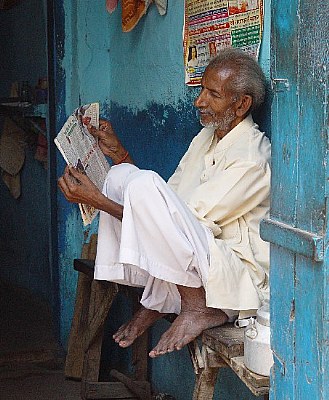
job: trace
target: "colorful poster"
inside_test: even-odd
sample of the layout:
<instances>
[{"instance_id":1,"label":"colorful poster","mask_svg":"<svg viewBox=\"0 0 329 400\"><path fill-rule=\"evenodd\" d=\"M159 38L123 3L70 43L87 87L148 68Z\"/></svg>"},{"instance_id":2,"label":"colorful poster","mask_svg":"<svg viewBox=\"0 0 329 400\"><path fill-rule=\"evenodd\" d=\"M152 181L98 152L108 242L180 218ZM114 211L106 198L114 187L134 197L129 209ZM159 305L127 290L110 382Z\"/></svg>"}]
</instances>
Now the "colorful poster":
<instances>
[{"instance_id":1,"label":"colorful poster","mask_svg":"<svg viewBox=\"0 0 329 400\"><path fill-rule=\"evenodd\" d=\"M242 49L257 58L259 51L262 36L263 26L263 0L231 0L227 1L217 0L185 0L184 50L185 78L185 84L192 86L199 85L204 71L210 59L215 56L220 49L227 47L233 47Z\"/></svg>"}]
</instances>

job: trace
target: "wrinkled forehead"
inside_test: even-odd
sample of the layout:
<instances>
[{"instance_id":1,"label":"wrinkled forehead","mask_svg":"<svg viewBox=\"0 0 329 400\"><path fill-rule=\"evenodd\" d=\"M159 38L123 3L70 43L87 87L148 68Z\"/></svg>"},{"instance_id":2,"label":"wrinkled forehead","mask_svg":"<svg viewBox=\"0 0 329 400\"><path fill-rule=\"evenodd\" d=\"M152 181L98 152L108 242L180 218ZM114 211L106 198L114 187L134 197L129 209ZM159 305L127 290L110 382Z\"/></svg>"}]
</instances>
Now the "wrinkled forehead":
<instances>
[{"instance_id":1,"label":"wrinkled forehead","mask_svg":"<svg viewBox=\"0 0 329 400\"><path fill-rule=\"evenodd\" d=\"M202 83L201 81L202 86L206 87L210 89L215 89L218 91L227 91L228 87L228 83L231 79L234 71L230 68L224 67L207 67L202 78Z\"/></svg>"},{"instance_id":2,"label":"wrinkled forehead","mask_svg":"<svg viewBox=\"0 0 329 400\"><path fill-rule=\"evenodd\" d=\"M229 79L233 74L234 73L233 69L227 66L218 66L216 67L212 66L208 66L205 71L204 74L205 75L210 76L214 79L218 79L222 81Z\"/></svg>"}]
</instances>

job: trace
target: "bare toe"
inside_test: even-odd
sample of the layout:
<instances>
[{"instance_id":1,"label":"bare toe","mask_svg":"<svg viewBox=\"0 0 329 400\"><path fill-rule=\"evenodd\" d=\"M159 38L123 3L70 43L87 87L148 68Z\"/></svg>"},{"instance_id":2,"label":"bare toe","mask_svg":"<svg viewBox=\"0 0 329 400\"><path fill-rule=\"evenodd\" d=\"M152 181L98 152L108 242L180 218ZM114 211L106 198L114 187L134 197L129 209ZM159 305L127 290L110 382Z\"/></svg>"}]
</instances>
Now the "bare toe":
<instances>
[{"instance_id":1,"label":"bare toe","mask_svg":"<svg viewBox=\"0 0 329 400\"><path fill-rule=\"evenodd\" d=\"M186 345L192 341L202 333L202 331L208 328L224 324L227 320L227 315L220 310L214 310L204 309L206 310L201 312L197 311L183 311L175 320L170 327L161 337L158 343L155 347L148 355L153 358L177 350L181 350Z\"/></svg>"},{"instance_id":2,"label":"bare toe","mask_svg":"<svg viewBox=\"0 0 329 400\"><path fill-rule=\"evenodd\" d=\"M117 342L122 337L125 330L128 324L127 323L123 325L117 330L117 332L112 335L113 339Z\"/></svg>"},{"instance_id":3,"label":"bare toe","mask_svg":"<svg viewBox=\"0 0 329 400\"><path fill-rule=\"evenodd\" d=\"M151 310L141 307L134 315L132 319L127 323L121 326L118 330L113 336L114 341L120 345L118 346L125 348L131 345L138 337L144 333L146 329L150 327L156 321L165 315L155 310Z\"/></svg>"}]
</instances>

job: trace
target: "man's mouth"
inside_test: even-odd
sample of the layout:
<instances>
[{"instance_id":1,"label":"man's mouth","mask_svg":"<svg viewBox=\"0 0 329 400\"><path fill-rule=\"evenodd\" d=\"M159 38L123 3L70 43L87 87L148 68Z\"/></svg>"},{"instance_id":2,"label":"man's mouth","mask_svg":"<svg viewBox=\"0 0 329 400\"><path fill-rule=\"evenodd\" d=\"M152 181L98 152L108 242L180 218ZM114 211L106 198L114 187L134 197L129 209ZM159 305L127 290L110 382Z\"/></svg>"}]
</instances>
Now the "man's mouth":
<instances>
[{"instance_id":1,"label":"man's mouth","mask_svg":"<svg viewBox=\"0 0 329 400\"><path fill-rule=\"evenodd\" d=\"M199 110L200 117L201 116L213 116L214 114L212 112L204 110Z\"/></svg>"}]
</instances>

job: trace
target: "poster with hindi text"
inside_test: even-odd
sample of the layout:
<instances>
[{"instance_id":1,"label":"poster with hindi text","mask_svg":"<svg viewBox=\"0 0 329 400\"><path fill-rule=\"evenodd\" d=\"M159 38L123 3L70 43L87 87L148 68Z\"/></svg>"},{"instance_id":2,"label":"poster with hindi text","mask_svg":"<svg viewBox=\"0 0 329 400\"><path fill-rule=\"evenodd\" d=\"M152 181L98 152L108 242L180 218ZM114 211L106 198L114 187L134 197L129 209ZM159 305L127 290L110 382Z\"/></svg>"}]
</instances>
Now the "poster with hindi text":
<instances>
[{"instance_id":1,"label":"poster with hindi text","mask_svg":"<svg viewBox=\"0 0 329 400\"><path fill-rule=\"evenodd\" d=\"M216 55L220 49L227 47L239 48L258 58L263 29L263 0L185 0L184 46L185 83L190 86L196 86L200 84L203 73L210 59Z\"/></svg>"}]
</instances>

